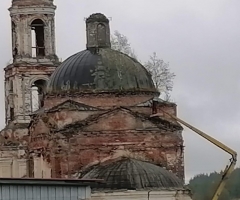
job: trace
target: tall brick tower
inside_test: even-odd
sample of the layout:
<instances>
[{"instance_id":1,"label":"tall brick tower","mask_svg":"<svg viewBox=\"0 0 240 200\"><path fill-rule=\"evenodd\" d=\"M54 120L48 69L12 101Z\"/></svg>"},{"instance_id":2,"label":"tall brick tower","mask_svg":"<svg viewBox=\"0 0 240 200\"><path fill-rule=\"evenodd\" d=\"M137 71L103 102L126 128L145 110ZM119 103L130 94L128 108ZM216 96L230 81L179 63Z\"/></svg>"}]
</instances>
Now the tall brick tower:
<instances>
[{"instance_id":1,"label":"tall brick tower","mask_svg":"<svg viewBox=\"0 0 240 200\"><path fill-rule=\"evenodd\" d=\"M0 133L0 177L23 177L28 176L29 172L28 171L28 127L30 122L31 114L37 110L40 111L43 106L43 98L45 94L47 83L50 76L59 64L58 57L56 56L55 41L55 22L54 20L56 7L53 3L53 0L12 0L12 5L9 9L10 13L12 29L12 52L13 62L5 68L5 96L6 126Z\"/></svg>"},{"instance_id":2,"label":"tall brick tower","mask_svg":"<svg viewBox=\"0 0 240 200\"><path fill-rule=\"evenodd\" d=\"M12 30L12 49L13 63L9 65L5 68L5 88L6 110L6 125L12 122L15 124L28 124L30 121L30 114L42 107L43 102L42 99L44 95L47 82L49 77L58 65L58 57L56 56L55 41L55 19L54 21L56 7L53 3L53 0L13 0L11 8L9 9L11 18Z\"/></svg>"},{"instance_id":3,"label":"tall brick tower","mask_svg":"<svg viewBox=\"0 0 240 200\"><path fill-rule=\"evenodd\" d=\"M13 0L10 9L9 8L12 28L12 50L13 62L5 68L5 117L6 126L0 133L0 177L19 177L28 176L27 171L28 153L28 125L29 127L31 113L41 110L48 80L50 76L59 64L58 57L56 56L55 39L55 13L56 7L53 3L53 0Z\"/></svg>"}]
</instances>

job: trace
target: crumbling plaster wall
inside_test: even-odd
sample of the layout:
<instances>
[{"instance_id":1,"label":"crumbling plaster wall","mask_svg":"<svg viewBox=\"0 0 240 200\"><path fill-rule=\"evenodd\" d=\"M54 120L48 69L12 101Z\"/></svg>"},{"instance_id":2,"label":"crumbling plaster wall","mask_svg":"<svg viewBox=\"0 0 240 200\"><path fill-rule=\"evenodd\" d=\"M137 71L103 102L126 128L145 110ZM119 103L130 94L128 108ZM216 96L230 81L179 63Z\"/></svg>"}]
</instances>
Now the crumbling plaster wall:
<instances>
[{"instance_id":1,"label":"crumbling plaster wall","mask_svg":"<svg viewBox=\"0 0 240 200\"><path fill-rule=\"evenodd\" d=\"M19 178L26 177L27 173L27 164L26 159L19 159L12 157L10 158L0 158L0 177L9 178Z\"/></svg>"},{"instance_id":2,"label":"crumbling plaster wall","mask_svg":"<svg viewBox=\"0 0 240 200\"><path fill-rule=\"evenodd\" d=\"M148 100L152 99L152 95L143 94L137 95L128 95L108 94L81 94L81 96L61 96L62 95L54 96L47 96L45 100L45 109L49 109L53 107L70 99L77 102L85 104L91 106L101 108L105 108L105 109L122 106L134 106L142 102L148 101Z\"/></svg>"},{"instance_id":3,"label":"crumbling plaster wall","mask_svg":"<svg viewBox=\"0 0 240 200\"><path fill-rule=\"evenodd\" d=\"M6 126L0 133L0 138L1 142L0 149L0 174L3 166L6 173L0 175L0 176L21 177L23 174L18 171L18 167L10 167L18 165L12 163L9 167L9 163L25 162L25 175L27 174L26 169L26 162L24 161L28 156L28 144L29 140L28 133L28 127L30 120L30 115L32 112L32 100L31 87L34 82L38 80L48 81L50 76L59 64L56 54L55 43L55 23L54 18L56 6L54 6L52 0L38 0L34 1L28 0L12 0L12 7L9 9L12 23L12 43L13 63L10 63L5 69L5 98ZM43 21L44 25L43 29L44 37L44 43L45 53L44 57L33 56L32 49L33 46L32 41L33 37L31 28L31 24L35 19L39 19ZM6 171L7 167L10 170Z\"/></svg>"},{"instance_id":4,"label":"crumbling plaster wall","mask_svg":"<svg viewBox=\"0 0 240 200\"><path fill-rule=\"evenodd\" d=\"M60 170L63 175L65 175L69 173L74 174L81 171L82 169L93 165L108 159L112 159L118 156L124 156L127 154L133 157L142 159L161 166L173 172L183 180L183 157L182 140L176 136L180 133L176 133L155 131L136 131L131 130L127 131L112 131L80 132L69 140L59 135L54 146L60 148L61 150L57 155L61 161L60 169L55 169L56 171Z\"/></svg>"},{"instance_id":5,"label":"crumbling plaster wall","mask_svg":"<svg viewBox=\"0 0 240 200\"><path fill-rule=\"evenodd\" d=\"M49 117L54 119L58 128L62 128L67 125L70 124L75 123L75 122L83 120L94 114L101 112L102 111L90 111L80 112L72 111L62 110L58 112L50 113L48 115Z\"/></svg>"},{"instance_id":6,"label":"crumbling plaster wall","mask_svg":"<svg viewBox=\"0 0 240 200\"><path fill-rule=\"evenodd\" d=\"M24 158L19 159L16 157L11 157L13 156L9 157L6 157L0 158L0 177L9 178L19 178L28 177L29 175L29 169L28 171L29 165L28 167L29 162L28 159L22 159ZM48 163L43 160L41 156L40 157L36 157L33 159L34 165L34 177L37 178L51 178L51 168L50 168Z\"/></svg>"},{"instance_id":7,"label":"crumbling plaster wall","mask_svg":"<svg viewBox=\"0 0 240 200\"><path fill-rule=\"evenodd\" d=\"M52 5L43 5L21 6L16 5L12 4L14 5L9 9L12 20L15 29L12 36L13 38L13 57L16 62L24 61L29 62L38 62L40 61L44 63L51 61L55 61L56 57L55 52L56 52L55 45L55 24L54 19L55 11L56 7ZM44 23L44 35L45 57L37 60L32 57L32 44L31 23L36 19L41 19Z\"/></svg>"},{"instance_id":8,"label":"crumbling plaster wall","mask_svg":"<svg viewBox=\"0 0 240 200\"><path fill-rule=\"evenodd\" d=\"M32 104L31 89L32 83L37 80L43 80L47 81L50 76L59 64L57 56L55 54L55 31L54 18L56 6L53 5L53 1L45 0L31 1L27 0L19 1L14 0L12 3L12 7L9 9L12 23L12 41L13 63L8 65L5 69L5 100L6 122L7 126L1 134L5 134L6 129L13 128L15 133L20 132L25 132L25 130L16 130L19 125L24 124L24 125L30 122L30 113L32 112L31 105ZM39 19L43 21L44 25L44 39L45 57L33 57L32 52L32 41L33 37L31 24L35 19ZM10 123L14 124L15 128L8 126Z\"/></svg>"},{"instance_id":9,"label":"crumbling plaster wall","mask_svg":"<svg viewBox=\"0 0 240 200\"><path fill-rule=\"evenodd\" d=\"M72 176L88 166L96 164L104 160L127 154L136 157L140 157L145 160L148 160L154 163L162 166L175 173L179 177L183 179L184 175L183 156L183 140L181 134L181 130L168 129L168 127L159 127L148 119L144 120L132 114L131 110L118 109L105 115L104 114L85 123L86 126L78 126L78 122L84 121L90 115L89 111L76 111L64 109L64 110L46 113L41 116L37 116L30 128L30 133L31 139L30 148L33 153L40 152L43 156L45 161L50 163L53 177L61 177ZM174 111L176 106L169 106L165 108ZM66 130L61 129L63 124L70 126ZM95 111L90 114L108 112L109 111ZM143 107L139 107L138 112L142 111L147 109ZM149 114L151 114L152 107L149 107ZM57 121L61 118L60 123Z\"/></svg>"},{"instance_id":10,"label":"crumbling plaster wall","mask_svg":"<svg viewBox=\"0 0 240 200\"><path fill-rule=\"evenodd\" d=\"M33 159L34 165L34 178L51 178L51 168L49 164L50 163L48 163L44 160L42 156L38 156L40 157L36 157Z\"/></svg>"},{"instance_id":11,"label":"crumbling plaster wall","mask_svg":"<svg viewBox=\"0 0 240 200\"><path fill-rule=\"evenodd\" d=\"M31 84L33 83L33 79L38 80L38 79L47 81L50 76L59 64L56 54L55 43L55 24L54 19L56 6L53 5L53 1L45 0L39 0L34 2L32 1L12 1L12 7L9 9L12 23L12 42L13 64L8 65L5 69L5 85L6 123L15 120L14 123L26 123L30 121L31 105ZM37 19L42 20L44 25L43 28L43 39L44 37L43 45L45 53L43 57L36 55L34 56L32 51L33 47L34 34L32 34L32 30L31 23Z\"/></svg>"},{"instance_id":12,"label":"crumbling plaster wall","mask_svg":"<svg viewBox=\"0 0 240 200\"><path fill-rule=\"evenodd\" d=\"M30 113L32 112L31 105L32 104L31 87L32 83L37 80L45 80L47 81L49 77L55 69L57 67L53 66L50 67L48 66L32 65L20 64L13 64L5 68L5 93L6 115L6 126L0 133L1 142L0 153L2 158L8 157L12 159L25 159L27 156L27 148L29 139L28 136L28 127L30 120Z\"/></svg>"},{"instance_id":13,"label":"crumbling plaster wall","mask_svg":"<svg viewBox=\"0 0 240 200\"><path fill-rule=\"evenodd\" d=\"M17 178L28 177L29 175L29 161L27 153L27 148L23 146L15 146L9 145L11 146L1 146L0 155L0 177L11 178ZM37 178L50 178L51 176L51 169L48 164L48 163L43 160L42 156L37 157L33 158L34 166L34 177Z\"/></svg>"},{"instance_id":14,"label":"crumbling plaster wall","mask_svg":"<svg viewBox=\"0 0 240 200\"><path fill-rule=\"evenodd\" d=\"M28 124L24 124L17 126L16 126L13 124L9 124L9 126L4 129L0 132L1 144L2 147L12 147L13 149L16 147L25 147L28 143ZM0 148L1 150L1 146Z\"/></svg>"},{"instance_id":15,"label":"crumbling plaster wall","mask_svg":"<svg viewBox=\"0 0 240 200\"><path fill-rule=\"evenodd\" d=\"M28 149L27 151L28 139L28 131L27 124L21 124L21 126L16 127L14 124L10 123L7 127L0 132L0 139L1 143L0 150L0 177L13 178L19 178L27 176L27 155Z\"/></svg>"},{"instance_id":16,"label":"crumbling plaster wall","mask_svg":"<svg viewBox=\"0 0 240 200\"><path fill-rule=\"evenodd\" d=\"M56 68L55 66L43 66L35 65L37 66L21 65L17 65L16 67L14 64L5 69L5 93L6 115L6 122L10 122L11 118L10 108L14 108L14 117L15 123L30 123L30 113L32 112L31 107L32 104L31 87L34 82L38 80L43 80L47 81L52 73ZM12 90L9 88L12 87Z\"/></svg>"}]
</instances>

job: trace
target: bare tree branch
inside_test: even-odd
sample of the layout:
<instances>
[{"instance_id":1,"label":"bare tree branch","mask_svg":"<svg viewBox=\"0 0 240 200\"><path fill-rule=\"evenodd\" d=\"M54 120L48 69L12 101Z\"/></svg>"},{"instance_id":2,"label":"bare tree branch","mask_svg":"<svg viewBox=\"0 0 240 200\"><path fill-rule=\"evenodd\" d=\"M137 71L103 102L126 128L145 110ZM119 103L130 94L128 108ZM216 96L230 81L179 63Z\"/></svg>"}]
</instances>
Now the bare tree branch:
<instances>
[{"instance_id":1,"label":"bare tree branch","mask_svg":"<svg viewBox=\"0 0 240 200\"><path fill-rule=\"evenodd\" d=\"M132 49L127 37L120 33L121 32L115 31L113 36L112 34L111 37L111 45L112 49L119 51L128 55L136 59L137 59L137 58L136 54L135 54L133 49Z\"/></svg>"},{"instance_id":2,"label":"bare tree branch","mask_svg":"<svg viewBox=\"0 0 240 200\"><path fill-rule=\"evenodd\" d=\"M170 91L172 91L173 87L173 80L175 76L175 74L171 72L169 67L169 63L166 63L162 60L158 58L156 53L155 51L151 57L150 55L150 58L145 64L146 69L151 73L153 81L156 87L162 95L164 95L165 100L170 100Z\"/></svg>"},{"instance_id":3,"label":"bare tree branch","mask_svg":"<svg viewBox=\"0 0 240 200\"><path fill-rule=\"evenodd\" d=\"M158 89L161 94L161 95L166 101L170 101L170 92L172 91L173 87L173 79L175 78L175 74L174 73L170 71L169 64L158 58L156 52L154 52L150 57L148 61L144 65L151 75L156 88ZM113 35L111 37L111 43L112 49L119 51L128 55L136 59L137 59L137 57L129 42L127 37L116 30Z\"/></svg>"}]
</instances>

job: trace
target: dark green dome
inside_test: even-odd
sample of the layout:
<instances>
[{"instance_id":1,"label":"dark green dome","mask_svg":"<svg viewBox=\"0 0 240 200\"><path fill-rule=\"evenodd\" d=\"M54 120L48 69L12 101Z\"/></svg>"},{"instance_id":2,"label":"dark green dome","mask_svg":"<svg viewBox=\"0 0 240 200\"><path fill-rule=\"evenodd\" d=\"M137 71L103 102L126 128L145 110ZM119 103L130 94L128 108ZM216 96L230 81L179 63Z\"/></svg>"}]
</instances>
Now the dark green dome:
<instances>
[{"instance_id":1,"label":"dark green dome","mask_svg":"<svg viewBox=\"0 0 240 200\"><path fill-rule=\"evenodd\" d=\"M130 158L123 158L117 161L108 163L108 162L100 164L90 169L83 172L80 178L85 179L102 179L106 182L102 186L98 186L99 189L140 189L163 188L179 188L179 189L184 187L183 181L181 180L172 173L161 167L150 163Z\"/></svg>"},{"instance_id":2,"label":"dark green dome","mask_svg":"<svg viewBox=\"0 0 240 200\"><path fill-rule=\"evenodd\" d=\"M89 93L112 92L117 92L121 93L130 92L152 92L157 93L157 91L152 80L150 73L136 60L120 52L113 50L110 48L97 48L99 49L85 50L80 52L70 57L63 62L55 71L52 75L49 82L47 92L49 94L72 93Z\"/></svg>"}]
</instances>

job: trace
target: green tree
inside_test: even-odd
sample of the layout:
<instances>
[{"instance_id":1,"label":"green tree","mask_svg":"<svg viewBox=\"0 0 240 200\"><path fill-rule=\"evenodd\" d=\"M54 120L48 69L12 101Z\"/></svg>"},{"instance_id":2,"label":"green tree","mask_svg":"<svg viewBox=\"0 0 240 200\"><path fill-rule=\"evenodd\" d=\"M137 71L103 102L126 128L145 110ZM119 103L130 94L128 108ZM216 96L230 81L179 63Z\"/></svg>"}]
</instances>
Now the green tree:
<instances>
[{"instance_id":1,"label":"green tree","mask_svg":"<svg viewBox=\"0 0 240 200\"><path fill-rule=\"evenodd\" d=\"M240 168L238 168L234 170L230 177L228 182L227 183L226 187L229 192L230 196L236 199L240 199Z\"/></svg>"},{"instance_id":2,"label":"green tree","mask_svg":"<svg viewBox=\"0 0 240 200\"><path fill-rule=\"evenodd\" d=\"M218 173L216 172L212 172L214 173L206 174L201 174L197 175L190 180L189 185L188 185L191 190L193 194L193 199L196 200L211 200L212 197L217 188L218 185L221 180L222 176L222 172ZM233 172L228 180L224 189L219 199L220 200L235 200L240 199L240 168L236 168Z\"/></svg>"}]
</instances>

